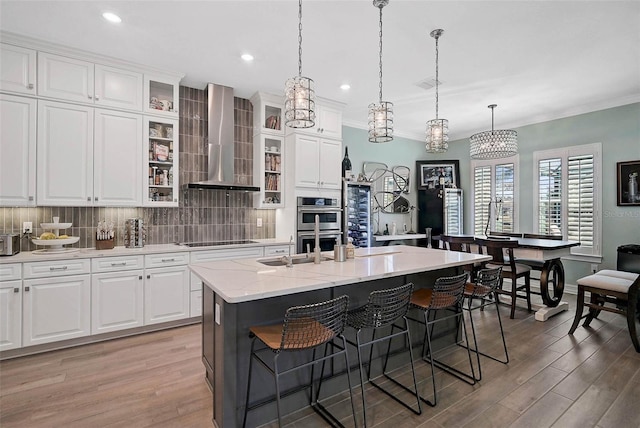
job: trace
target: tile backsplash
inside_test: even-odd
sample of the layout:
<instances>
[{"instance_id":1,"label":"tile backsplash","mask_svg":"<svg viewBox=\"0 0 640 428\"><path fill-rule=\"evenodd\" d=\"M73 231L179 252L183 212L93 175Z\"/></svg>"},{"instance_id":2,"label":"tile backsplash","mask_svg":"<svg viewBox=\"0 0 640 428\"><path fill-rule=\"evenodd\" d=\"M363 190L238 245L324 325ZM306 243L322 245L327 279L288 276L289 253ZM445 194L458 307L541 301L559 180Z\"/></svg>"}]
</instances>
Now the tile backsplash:
<instances>
[{"instance_id":1,"label":"tile backsplash","mask_svg":"<svg viewBox=\"0 0 640 428\"><path fill-rule=\"evenodd\" d=\"M205 180L207 176L207 108L206 91L180 86L180 200L178 208L66 207L0 208L0 224L2 233L21 233L23 221L31 221L34 227L33 236L37 238L43 231L39 223L50 222L55 215L62 222L72 223L72 229L61 232L81 238L73 247L90 248L95 246L95 231L99 221L104 220L113 222L116 228L116 246L124 245L125 220L129 218L143 218L147 229L147 244L164 244L178 242L271 238L275 237L275 211L253 209L253 193L213 190L186 189L183 185L189 182ZM240 183L251 183L253 167L252 118L252 105L248 99L234 98L235 130L234 134L235 166L234 179ZM36 246L27 239L22 238L22 251L35 250ZM257 228L257 218L262 218L263 227Z\"/></svg>"}]
</instances>

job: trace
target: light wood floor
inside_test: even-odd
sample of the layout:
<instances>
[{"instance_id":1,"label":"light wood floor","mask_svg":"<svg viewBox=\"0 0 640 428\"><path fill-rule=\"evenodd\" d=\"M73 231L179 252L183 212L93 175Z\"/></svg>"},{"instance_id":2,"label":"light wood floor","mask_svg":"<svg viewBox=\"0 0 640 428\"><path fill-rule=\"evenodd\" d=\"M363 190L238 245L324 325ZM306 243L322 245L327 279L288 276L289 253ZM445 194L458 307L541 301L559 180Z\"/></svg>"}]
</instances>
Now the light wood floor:
<instances>
[{"instance_id":1,"label":"light wood floor","mask_svg":"<svg viewBox=\"0 0 640 428\"><path fill-rule=\"evenodd\" d=\"M483 380L473 387L437 370L438 404L435 408L424 406L422 416L414 415L375 389L367 387L368 408L374 427L408 428L453 427L640 427L640 356L632 347L623 317L603 312L588 330L580 326L573 337L566 335L573 318L574 296L566 296L572 309L543 323L535 321L533 314L518 309L515 320L508 320L506 308L501 308L511 360L508 366L482 358ZM0 362L0 424L1 428L28 427L212 427L211 394L204 382L204 372L200 358L200 325L195 325ZM483 351L498 352L500 344L494 330L495 310L487 309L484 314L474 311ZM324 427L324 422L311 411L304 410L285 418L290 427ZM328 405L350 427L348 397L344 394L329 399ZM428 397L431 383L429 365L417 362L421 392ZM461 347L453 347L453 351L441 357L453 363L463 362L466 355ZM361 417L360 396L356 389L356 409ZM406 371L397 375L407 378Z\"/></svg>"}]
</instances>

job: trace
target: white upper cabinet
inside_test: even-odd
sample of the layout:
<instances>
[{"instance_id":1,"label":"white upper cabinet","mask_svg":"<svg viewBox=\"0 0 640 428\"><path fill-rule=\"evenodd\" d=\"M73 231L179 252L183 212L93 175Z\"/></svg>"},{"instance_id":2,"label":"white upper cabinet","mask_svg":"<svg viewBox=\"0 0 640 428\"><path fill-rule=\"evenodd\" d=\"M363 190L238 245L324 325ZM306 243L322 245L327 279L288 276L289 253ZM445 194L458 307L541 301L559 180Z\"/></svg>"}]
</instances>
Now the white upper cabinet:
<instances>
[{"instance_id":1,"label":"white upper cabinet","mask_svg":"<svg viewBox=\"0 0 640 428\"><path fill-rule=\"evenodd\" d=\"M95 111L93 162L93 205L102 206L140 206L142 202L142 180L143 172L142 147L143 117L139 114L97 109Z\"/></svg>"},{"instance_id":2,"label":"white upper cabinet","mask_svg":"<svg viewBox=\"0 0 640 428\"><path fill-rule=\"evenodd\" d=\"M316 115L315 126L308 128L292 128L286 127L286 131L287 135L293 133L297 134L302 133L310 135L315 135L324 138L342 139L342 112L337 103L328 100L318 99L316 102L316 106L315 111Z\"/></svg>"},{"instance_id":3,"label":"white upper cabinet","mask_svg":"<svg viewBox=\"0 0 640 428\"><path fill-rule=\"evenodd\" d=\"M0 94L0 206L35 206L36 184L36 100L31 98Z\"/></svg>"},{"instance_id":4,"label":"white upper cabinet","mask_svg":"<svg viewBox=\"0 0 640 428\"><path fill-rule=\"evenodd\" d=\"M89 62L43 52L38 52L38 94L42 96L86 103L93 102L94 90L93 86L94 82L94 64Z\"/></svg>"},{"instance_id":5,"label":"white upper cabinet","mask_svg":"<svg viewBox=\"0 0 640 428\"><path fill-rule=\"evenodd\" d=\"M254 119L253 130L254 134L261 133L276 135L283 135L284 131L284 101L283 96L257 92L250 99L254 109L253 115Z\"/></svg>"},{"instance_id":6,"label":"white upper cabinet","mask_svg":"<svg viewBox=\"0 0 640 428\"><path fill-rule=\"evenodd\" d=\"M104 106L142 111L143 83L143 77L141 73L129 71L107 66L96 64L95 69L95 103Z\"/></svg>"},{"instance_id":7,"label":"white upper cabinet","mask_svg":"<svg viewBox=\"0 0 640 428\"><path fill-rule=\"evenodd\" d=\"M341 188L341 141L303 135L296 135L295 142L295 167L296 187L314 188L319 189L336 190Z\"/></svg>"},{"instance_id":8,"label":"white upper cabinet","mask_svg":"<svg viewBox=\"0 0 640 428\"><path fill-rule=\"evenodd\" d=\"M38 106L37 169L37 199L38 205L71 206L92 206L93 183L93 108L85 106L47 101L39 101ZM115 172L121 171L114 165Z\"/></svg>"},{"instance_id":9,"label":"white upper cabinet","mask_svg":"<svg viewBox=\"0 0 640 428\"><path fill-rule=\"evenodd\" d=\"M101 106L138 111L142 110L143 78L142 73L122 69L44 52L38 52L38 92L40 96L93 104Z\"/></svg>"},{"instance_id":10,"label":"white upper cabinet","mask_svg":"<svg viewBox=\"0 0 640 428\"><path fill-rule=\"evenodd\" d=\"M25 48L3 43L0 46L0 90L25 94L36 95L36 50Z\"/></svg>"},{"instance_id":11,"label":"white upper cabinet","mask_svg":"<svg viewBox=\"0 0 640 428\"><path fill-rule=\"evenodd\" d=\"M342 159L342 146L341 141L324 139L324 138L320 140L319 153L319 179L321 183L321 187L327 189L341 189L342 183L341 171Z\"/></svg>"}]
</instances>

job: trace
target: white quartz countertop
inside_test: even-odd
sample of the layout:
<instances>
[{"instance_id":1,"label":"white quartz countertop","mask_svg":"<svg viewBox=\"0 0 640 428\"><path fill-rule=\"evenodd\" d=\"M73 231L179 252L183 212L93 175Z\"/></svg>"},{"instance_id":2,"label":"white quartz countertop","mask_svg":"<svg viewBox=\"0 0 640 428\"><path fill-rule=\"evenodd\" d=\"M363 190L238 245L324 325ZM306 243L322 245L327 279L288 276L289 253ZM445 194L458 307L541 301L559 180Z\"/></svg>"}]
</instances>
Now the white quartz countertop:
<instances>
[{"instance_id":1,"label":"white quartz countertop","mask_svg":"<svg viewBox=\"0 0 640 428\"><path fill-rule=\"evenodd\" d=\"M59 253L53 252L21 252L12 256L0 257L0 264L60 260L117 256L140 255L163 253L176 252L186 252L218 250L222 251L230 249L239 248L261 247L279 245L289 245L288 241L273 239L252 239L252 243L197 247L188 247L184 245L172 244L165 244L147 245L141 248L114 247L113 249L103 250L97 250L93 248L79 248L72 252L63 252Z\"/></svg>"},{"instance_id":2,"label":"white quartz countertop","mask_svg":"<svg viewBox=\"0 0 640 428\"><path fill-rule=\"evenodd\" d=\"M471 263L492 260L489 256L402 245L387 247L377 247L355 250L356 257L345 262L325 261L319 264L309 263L294 265L291 269L284 266L266 266L258 261L272 258L232 260L199 263L190 265L192 272L202 279L203 283L229 303L238 303L362 282L372 280L466 265ZM332 257L333 252L322 254Z\"/></svg>"}]
</instances>

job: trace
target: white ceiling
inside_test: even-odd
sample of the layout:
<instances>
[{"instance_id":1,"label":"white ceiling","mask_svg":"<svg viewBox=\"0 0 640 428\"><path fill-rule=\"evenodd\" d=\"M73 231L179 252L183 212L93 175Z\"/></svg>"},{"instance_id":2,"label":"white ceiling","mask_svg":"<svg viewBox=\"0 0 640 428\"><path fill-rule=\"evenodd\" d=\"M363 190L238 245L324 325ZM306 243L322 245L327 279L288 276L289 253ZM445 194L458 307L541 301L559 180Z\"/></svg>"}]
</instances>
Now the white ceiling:
<instances>
[{"instance_id":1,"label":"white ceiling","mask_svg":"<svg viewBox=\"0 0 640 428\"><path fill-rule=\"evenodd\" d=\"M487 105L496 103L495 128L509 128L640 101L640 1L426 1L392 0L383 11L383 54L384 100L394 102L396 135L422 140L425 121L435 118L435 91L422 89L415 83L435 77L435 40L428 35L436 27L446 30L440 40L440 117L449 119L451 140L465 138L476 132L491 128L491 113ZM208 81L234 87L236 96L248 98L256 91L282 93L285 80L297 74L297 1L191 1L185 0L163 1L0 1L0 29L131 61L185 73L184 85L202 89ZM367 105L378 100L378 11L369 0L304 0L303 5L303 74L316 82L316 95L345 103L344 121L347 125L366 128ZM107 10L121 15L123 22L118 25L108 24L100 15ZM238 57L248 51L256 57L252 64L245 63ZM352 85L347 93L338 87L344 82Z\"/></svg>"}]
</instances>

